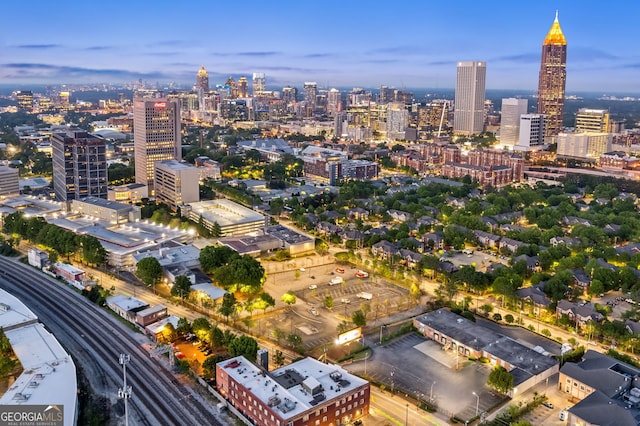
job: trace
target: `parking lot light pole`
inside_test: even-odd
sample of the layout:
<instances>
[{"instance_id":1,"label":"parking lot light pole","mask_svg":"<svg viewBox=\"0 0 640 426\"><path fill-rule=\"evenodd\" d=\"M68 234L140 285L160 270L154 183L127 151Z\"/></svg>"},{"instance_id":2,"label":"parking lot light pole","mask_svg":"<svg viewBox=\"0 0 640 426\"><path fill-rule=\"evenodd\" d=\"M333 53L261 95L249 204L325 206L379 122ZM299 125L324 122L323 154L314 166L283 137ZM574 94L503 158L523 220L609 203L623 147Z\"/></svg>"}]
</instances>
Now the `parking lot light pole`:
<instances>
[{"instance_id":1,"label":"parking lot light pole","mask_svg":"<svg viewBox=\"0 0 640 426\"><path fill-rule=\"evenodd\" d=\"M430 397L429 402L432 403L433 401L433 387L436 383L436 381L435 381L431 384L430 391Z\"/></svg>"},{"instance_id":2,"label":"parking lot light pole","mask_svg":"<svg viewBox=\"0 0 640 426\"><path fill-rule=\"evenodd\" d=\"M476 416L478 416L479 408L479 395L474 391L472 392L474 396L476 396L477 401L476 406Z\"/></svg>"},{"instance_id":3,"label":"parking lot light pole","mask_svg":"<svg viewBox=\"0 0 640 426\"><path fill-rule=\"evenodd\" d=\"M406 404L406 411L405 422L405 426L408 426L408 416L409 404Z\"/></svg>"}]
</instances>

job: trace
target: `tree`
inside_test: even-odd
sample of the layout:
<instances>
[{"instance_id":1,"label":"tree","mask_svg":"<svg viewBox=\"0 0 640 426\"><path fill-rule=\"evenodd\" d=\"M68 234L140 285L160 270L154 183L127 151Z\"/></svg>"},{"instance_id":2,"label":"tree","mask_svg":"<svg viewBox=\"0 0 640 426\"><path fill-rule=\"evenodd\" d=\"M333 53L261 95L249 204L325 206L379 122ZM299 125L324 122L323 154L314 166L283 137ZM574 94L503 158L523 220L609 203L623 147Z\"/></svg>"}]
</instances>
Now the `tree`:
<instances>
[{"instance_id":1,"label":"tree","mask_svg":"<svg viewBox=\"0 0 640 426\"><path fill-rule=\"evenodd\" d=\"M508 314L506 315L505 316L505 320L507 323L512 324L515 320L513 316L514 315Z\"/></svg>"},{"instance_id":2,"label":"tree","mask_svg":"<svg viewBox=\"0 0 640 426\"><path fill-rule=\"evenodd\" d=\"M150 286L155 285L162 276L163 271L161 266L158 260L154 257L147 257L140 260L137 264L137 268L136 273L137 277L141 279L146 285Z\"/></svg>"},{"instance_id":3,"label":"tree","mask_svg":"<svg viewBox=\"0 0 640 426\"><path fill-rule=\"evenodd\" d=\"M353 312L352 317L352 321L356 326L360 327L364 327L366 324L366 317L365 313L361 310L357 310Z\"/></svg>"},{"instance_id":4,"label":"tree","mask_svg":"<svg viewBox=\"0 0 640 426\"><path fill-rule=\"evenodd\" d=\"M273 363L278 367L282 366L284 363L284 356L282 352L283 351L278 350L277 349L273 355Z\"/></svg>"},{"instance_id":5,"label":"tree","mask_svg":"<svg viewBox=\"0 0 640 426\"><path fill-rule=\"evenodd\" d=\"M219 313L225 317L228 323L228 317L236 311L236 307L237 301L233 293L225 293L223 297L222 303L218 310Z\"/></svg>"},{"instance_id":6,"label":"tree","mask_svg":"<svg viewBox=\"0 0 640 426\"><path fill-rule=\"evenodd\" d=\"M12 351L12 347L10 341L4 332L3 328L0 327L0 356L5 356L9 355Z\"/></svg>"},{"instance_id":7,"label":"tree","mask_svg":"<svg viewBox=\"0 0 640 426\"><path fill-rule=\"evenodd\" d=\"M270 307L276 306L275 305L275 299L268 293L264 292L259 295L257 299L253 302L255 309L262 309L266 314L266 310Z\"/></svg>"},{"instance_id":8,"label":"tree","mask_svg":"<svg viewBox=\"0 0 640 426\"><path fill-rule=\"evenodd\" d=\"M212 246L208 246L200 250L199 259L202 269L206 273L211 273L218 268L225 265L235 258L239 257L238 253L229 247L225 246L220 246L216 247Z\"/></svg>"},{"instance_id":9,"label":"tree","mask_svg":"<svg viewBox=\"0 0 640 426\"><path fill-rule=\"evenodd\" d=\"M248 255L239 257L235 257L228 263L218 268L213 272L213 276L218 283L228 291L239 291L243 293L256 293L260 291L266 278L265 272L263 267L259 261Z\"/></svg>"},{"instance_id":10,"label":"tree","mask_svg":"<svg viewBox=\"0 0 640 426\"><path fill-rule=\"evenodd\" d=\"M241 355L250 360L255 362L257 355L258 345L255 339L247 336L239 336L232 340L228 345L229 354L233 357Z\"/></svg>"},{"instance_id":11,"label":"tree","mask_svg":"<svg viewBox=\"0 0 640 426\"><path fill-rule=\"evenodd\" d=\"M216 364L224 360L223 356L218 355L214 355L206 358L202 365L203 374L205 378L214 378L215 376Z\"/></svg>"},{"instance_id":12,"label":"tree","mask_svg":"<svg viewBox=\"0 0 640 426\"><path fill-rule=\"evenodd\" d=\"M194 320L191 325L192 331L198 338L200 340L204 340L208 336L211 325L208 319L203 317L201 317Z\"/></svg>"},{"instance_id":13,"label":"tree","mask_svg":"<svg viewBox=\"0 0 640 426\"><path fill-rule=\"evenodd\" d=\"M502 394L507 394L513 389L514 379L512 375L505 368L501 366L496 366L489 375L487 385L493 388Z\"/></svg>"},{"instance_id":14,"label":"tree","mask_svg":"<svg viewBox=\"0 0 640 426\"><path fill-rule=\"evenodd\" d=\"M179 275L181 276L176 277L175 281L171 289L171 294L175 296L180 296L182 300L188 297L191 290L191 286L192 284L188 277L184 275Z\"/></svg>"},{"instance_id":15,"label":"tree","mask_svg":"<svg viewBox=\"0 0 640 426\"><path fill-rule=\"evenodd\" d=\"M177 337L176 329L175 328L171 322L168 322L163 328L162 330L161 339L165 342L169 343L174 341Z\"/></svg>"},{"instance_id":16,"label":"tree","mask_svg":"<svg viewBox=\"0 0 640 426\"><path fill-rule=\"evenodd\" d=\"M274 328L271 332L272 337L276 339L279 344L281 340L286 337L286 333L282 330L278 328Z\"/></svg>"},{"instance_id":17,"label":"tree","mask_svg":"<svg viewBox=\"0 0 640 426\"><path fill-rule=\"evenodd\" d=\"M223 332L218 326L211 328L209 334L209 341L212 346L213 347L218 349L223 348L226 342L225 337Z\"/></svg>"},{"instance_id":18,"label":"tree","mask_svg":"<svg viewBox=\"0 0 640 426\"><path fill-rule=\"evenodd\" d=\"M281 296L281 301L288 305L290 307L296 303L297 299L294 293L290 290L289 290Z\"/></svg>"},{"instance_id":19,"label":"tree","mask_svg":"<svg viewBox=\"0 0 640 426\"><path fill-rule=\"evenodd\" d=\"M323 303L324 307L330 310L334 307L334 300L332 296L328 295L323 299Z\"/></svg>"},{"instance_id":20,"label":"tree","mask_svg":"<svg viewBox=\"0 0 640 426\"><path fill-rule=\"evenodd\" d=\"M603 293L604 293L605 289L603 282L597 279L593 279L590 285L589 286L589 293L593 295L597 295Z\"/></svg>"},{"instance_id":21,"label":"tree","mask_svg":"<svg viewBox=\"0 0 640 426\"><path fill-rule=\"evenodd\" d=\"M178 334L183 336L191 332L192 328L191 329L191 324L186 317L181 317L178 321L176 330Z\"/></svg>"},{"instance_id":22,"label":"tree","mask_svg":"<svg viewBox=\"0 0 640 426\"><path fill-rule=\"evenodd\" d=\"M410 295L412 299L416 300L420 298L421 294L422 293L420 288L417 283L413 282L411 285L410 290Z\"/></svg>"},{"instance_id":23,"label":"tree","mask_svg":"<svg viewBox=\"0 0 640 426\"><path fill-rule=\"evenodd\" d=\"M289 334L287 337L287 341L290 347L294 350L299 352L301 350L303 342L301 337L299 335L295 334Z\"/></svg>"},{"instance_id":24,"label":"tree","mask_svg":"<svg viewBox=\"0 0 640 426\"><path fill-rule=\"evenodd\" d=\"M83 235L79 237L79 238L82 249L82 259L89 264L96 265L101 265L105 263L108 255L106 251L100 242L96 237L89 235Z\"/></svg>"}]
</instances>

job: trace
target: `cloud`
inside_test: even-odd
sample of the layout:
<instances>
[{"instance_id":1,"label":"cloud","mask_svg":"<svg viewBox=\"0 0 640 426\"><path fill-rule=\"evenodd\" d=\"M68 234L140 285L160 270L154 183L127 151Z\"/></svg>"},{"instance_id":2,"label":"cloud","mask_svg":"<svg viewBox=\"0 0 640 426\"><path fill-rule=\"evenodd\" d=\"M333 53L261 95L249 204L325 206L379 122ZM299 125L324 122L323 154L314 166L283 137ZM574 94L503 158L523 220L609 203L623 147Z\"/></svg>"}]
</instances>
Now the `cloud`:
<instances>
[{"instance_id":1,"label":"cloud","mask_svg":"<svg viewBox=\"0 0 640 426\"><path fill-rule=\"evenodd\" d=\"M250 56L257 57L272 56L280 54L282 52L270 51L257 51L253 52L239 52L235 55L240 56Z\"/></svg>"},{"instance_id":2,"label":"cloud","mask_svg":"<svg viewBox=\"0 0 640 426\"><path fill-rule=\"evenodd\" d=\"M398 63L399 61L400 60L392 59L367 59L369 60L364 60L360 62L368 63L381 64Z\"/></svg>"},{"instance_id":3,"label":"cloud","mask_svg":"<svg viewBox=\"0 0 640 426\"><path fill-rule=\"evenodd\" d=\"M589 62L595 60L616 60L621 59L620 57L602 50L590 47L584 46L579 46L573 47L569 46L567 54L567 61L587 61Z\"/></svg>"},{"instance_id":4,"label":"cloud","mask_svg":"<svg viewBox=\"0 0 640 426\"><path fill-rule=\"evenodd\" d=\"M40 50L57 48L62 47L62 45L56 44L27 44L23 45L20 45L14 46L21 49L33 49Z\"/></svg>"},{"instance_id":5,"label":"cloud","mask_svg":"<svg viewBox=\"0 0 640 426\"><path fill-rule=\"evenodd\" d=\"M308 54L302 55L303 58L311 58L309 59L318 58L323 58L335 56L335 54L329 53L312 53Z\"/></svg>"},{"instance_id":6,"label":"cloud","mask_svg":"<svg viewBox=\"0 0 640 426\"><path fill-rule=\"evenodd\" d=\"M529 52L527 53L515 54L511 55L507 55L494 58L489 60L489 62L502 62L502 61L506 62L527 63L527 64L532 63L537 63L540 61L541 55L540 53Z\"/></svg>"},{"instance_id":7,"label":"cloud","mask_svg":"<svg viewBox=\"0 0 640 426\"><path fill-rule=\"evenodd\" d=\"M120 79L151 78L155 79L170 78L167 74L159 72L153 72L149 73L120 69L97 69L38 63L7 63L5 64L0 64L0 73L4 78L29 79L33 78L42 79L49 79L68 80L82 78L89 78L94 77Z\"/></svg>"},{"instance_id":8,"label":"cloud","mask_svg":"<svg viewBox=\"0 0 640 426\"><path fill-rule=\"evenodd\" d=\"M100 51L109 50L114 48L114 46L91 46L87 47L83 50L92 51Z\"/></svg>"}]
</instances>

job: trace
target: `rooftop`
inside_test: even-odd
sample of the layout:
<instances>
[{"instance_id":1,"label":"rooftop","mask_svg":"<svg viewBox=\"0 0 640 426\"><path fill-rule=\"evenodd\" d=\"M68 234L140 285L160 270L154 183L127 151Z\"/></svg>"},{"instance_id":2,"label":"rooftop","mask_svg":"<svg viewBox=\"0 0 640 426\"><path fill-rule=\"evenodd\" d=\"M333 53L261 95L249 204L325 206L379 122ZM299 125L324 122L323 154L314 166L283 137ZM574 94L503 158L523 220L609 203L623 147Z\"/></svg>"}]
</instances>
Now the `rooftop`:
<instances>
[{"instance_id":1,"label":"rooftop","mask_svg":"<svg viewBox=\"0 0 640 426\"><path fill-rule=\"evenodd\" d=\"M267 375L258 367L241 356L219 363L218 366L237 382L241 383L252 392L254 396L264 402L285 419L292 418L314 407L320 402L342 396L369 382L351 374L337 365L325 364L312 358L306 358L276 370Z\"/></svg>"},{"instance_id":2,"label":"rooftop","mask_svg":"<svg viewBox=\"0 0 640 426\"><path fill-rule=\"evenodd\" d=\"M119 294L121 295L115 295L106 299L107 304L118 306L121 309L126 312L131 311L137 311L150 305L148 303L133 297Z\"/></svg>"},{"instance_id":3,"label":"rooftop","mask_svg":"<svg viewBox=\"0 0 640 426\"><path fill-rule=\"evenodd\" d=\"M266 227L266 233L271 236L276 238L289 244L296 244L309 241L314 241L313 237L300 233L300 232L284 226L282 225L274 225Z\"/></svg>"},{"instance_id":4,"label":"rooftop","mask_svg":"<svg viewBox=\"0 0 640 426\"><path fill-rule=\"evenodd\" d=\"M189 204L194 214L205 218L213 222L217 222L222 227L245 223L260 221L264 221L264 216L248 208L241 205L225 199L203 201Z\"/></svg>"},{"instance_id":5,"label":"rooftop","mask_svg":"<svg viewBox=\"0 0 640 426\"><path fill-rule=\"evenodd\" d=\"M0 327L4 328L13 349L24 369L22 373L5 393L0 398L0 405L20 404L39 405L58 405L64 407L64 425L73 425L77 403L77 390L76 369L72 359L51 333L46 330L43 324L35 322L37 318L21 301L5 291L0 289L0 299L4 305L9 307L8 311L0 310Z\"/></svg>"}]
</instances>

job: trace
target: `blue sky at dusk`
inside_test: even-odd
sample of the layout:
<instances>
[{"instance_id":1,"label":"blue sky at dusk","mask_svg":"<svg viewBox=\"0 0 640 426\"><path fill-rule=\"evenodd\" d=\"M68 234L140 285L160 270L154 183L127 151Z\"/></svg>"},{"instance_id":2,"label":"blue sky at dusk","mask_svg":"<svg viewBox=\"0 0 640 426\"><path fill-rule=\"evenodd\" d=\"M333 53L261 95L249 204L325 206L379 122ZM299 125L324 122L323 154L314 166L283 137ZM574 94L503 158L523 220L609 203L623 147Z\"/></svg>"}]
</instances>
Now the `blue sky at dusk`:
<instances>
[{"instance_id":1,"label":"blue sky at dusk","mask_svg":"<svg viewBox=\"0 0 640 426\"><path fill-rule=\"evenodd\" d=\"M209 72L211 84L223 83L229 75L251 77L252 72L265 72L269 88L315 80L322 87L376 87L380 85L415 88L451 88L455 86L456 62L460 60L487 61L487 88L535 90L537 86L541 45L558 9L560 23L568 42L567 91L640 93L640 52L636 22L640 13L640 1L603 2L566 0L529 2L509 1L343 1L261 1L225 2L200 0L166 1L113 0L106 2L72 0L52 1L3 1L0 64L0 84L122 82L140 78L153 82L193 84L197 70L203 64Z\"/></svg>"}]
</instances>

